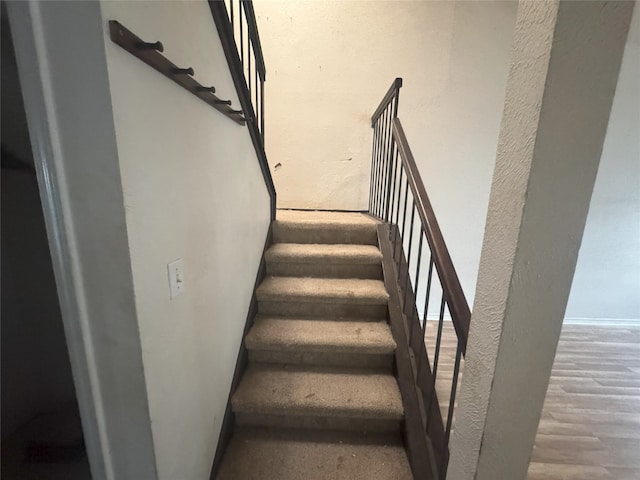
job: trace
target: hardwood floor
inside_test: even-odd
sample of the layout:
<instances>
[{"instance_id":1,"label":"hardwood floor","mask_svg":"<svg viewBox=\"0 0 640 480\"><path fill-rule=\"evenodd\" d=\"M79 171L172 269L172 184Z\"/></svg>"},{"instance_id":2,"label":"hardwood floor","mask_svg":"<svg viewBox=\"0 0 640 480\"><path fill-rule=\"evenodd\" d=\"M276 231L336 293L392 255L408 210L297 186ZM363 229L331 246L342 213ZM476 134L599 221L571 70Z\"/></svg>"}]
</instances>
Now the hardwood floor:
<instances>
[{"instance_id":1,"label":"hardwood floor","mask_svg":"<svg viewBox=\"0 0 640 480\"><path fill-rule=\"evenodd\" d=\"M640 479L640 328L598 327L579 325L566 325L562 332L529 469L529 479L583 479Z\"/></svg>"},{"instance_id":2,"label":"hardwood floor","mask_svg":"<svg viewBox=\"0 0 640 480\"><path fill-rule=\"evenodd\" d=\"M562 332L531 460L528 480L640 480L640 328L611 326L564 325ZM448 403L455 352L455 334L450 324L445 323L437 387L441 407L445 416ZM438 324L430 321L427 327L427 348L432 353Z\"/></svg>"}]
</instances>

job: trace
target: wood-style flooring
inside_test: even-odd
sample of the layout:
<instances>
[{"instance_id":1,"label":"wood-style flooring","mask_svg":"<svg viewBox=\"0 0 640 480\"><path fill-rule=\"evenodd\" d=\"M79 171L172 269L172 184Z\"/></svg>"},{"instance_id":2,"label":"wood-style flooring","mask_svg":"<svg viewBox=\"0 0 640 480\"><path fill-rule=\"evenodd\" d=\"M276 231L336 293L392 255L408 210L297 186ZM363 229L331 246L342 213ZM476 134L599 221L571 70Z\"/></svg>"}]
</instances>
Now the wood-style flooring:
<instances>
[{"instance_id":1,"label":"wood-style flooring","mask_svg":"<svg viewBox=\"0 0 640 480\"><path fill-rule=\"evenodd\" d=\"M565 325L562 332L531 460L528 480L640 480L640 328L612 326ZM438 395L444 416L448 404L455 353L455 334L450 323L445 322L437 386ZM432 353L438 324L429 321L427 328L427 347Z\"/></svg>"}]
</instances>

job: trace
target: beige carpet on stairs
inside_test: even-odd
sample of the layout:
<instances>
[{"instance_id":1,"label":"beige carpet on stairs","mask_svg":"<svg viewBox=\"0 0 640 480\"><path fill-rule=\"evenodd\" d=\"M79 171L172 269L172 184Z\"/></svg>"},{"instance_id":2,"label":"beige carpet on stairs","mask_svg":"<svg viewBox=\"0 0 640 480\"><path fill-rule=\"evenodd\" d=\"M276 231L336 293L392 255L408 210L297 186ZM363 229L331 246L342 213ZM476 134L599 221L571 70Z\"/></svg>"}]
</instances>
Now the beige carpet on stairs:
<instances>
[{"instance_id":1,"label":"beige carpet on stairs","mask_svg":"<svg viewBox=\"0 0 640 480\"><path fill-rule=\"evenodd\" d=\"M377 247L376 221L363 213L311 212L279 210L273 232L274 243L266 253L267 276L257 289L258 315L245 341L249 354L249 364L231 401L236 421L232 439L225 453L217 479L223 480L403 480L412 478L400 434L404 415L401 397L393 372L395 344L387 321L388 296L382 280L381 255Z\"/></svg>"}]
</instances>

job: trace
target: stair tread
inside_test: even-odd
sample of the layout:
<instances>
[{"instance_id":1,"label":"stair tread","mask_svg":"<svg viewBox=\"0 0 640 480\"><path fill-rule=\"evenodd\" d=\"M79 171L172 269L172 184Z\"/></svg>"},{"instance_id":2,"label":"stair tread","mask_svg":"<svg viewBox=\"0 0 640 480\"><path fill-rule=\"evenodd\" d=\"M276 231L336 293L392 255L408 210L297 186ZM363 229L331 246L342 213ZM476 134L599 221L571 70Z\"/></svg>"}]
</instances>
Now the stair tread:
<instances>
[{"instance_id":1,"label":"stair tread","mask_svg":"<svg viewBox=\"0 0 640 480\"><path fill-rule=\"evenodd\" d=\"M301 277L266 277L257 289L256 293L258 301L284 301L330 303L335 303L339 302L361 304L384 305L388 303L388 296L383 282L379 280L361 279L344 279Z\"/></svg>"},{"instance_id":2,"label":"stair tread","mask_svg":"<svg viewBox=\"0 0 640 480\"><path fill-rule=\"evenodd\" d=\"M368 354L386 354L394 352L396 346L387 322L290 319L267 317L258 317L246 338L246 345L249 350L321 351L341 353Z\"/></svg>"},{"instance_id":3,"label":"stair tread","mask_svg":"<svg viewBox=\"0 0 640 480\"><path fill-rule=\"evenodd\" d=\"M370 245L346 244L308 244L286 243L279 243L270 247L265 254L265 258L267 262L312 263L352 264L363 265L380 264L383 259L378 247Z\"/></svg>"},{"instance_id":4,"label":"stair tread","mask_svg":"<svg viewBox=\"0 0 640 480\"><path fill-rule=\"evenodd\" d=\"M238 413L252 413L296 416L300 415L401 420L403 416L403 406L399 390L395 378L388 374L332 371L328 372L308 370L291 370L284 367L254 364L248 368L232 398L233 412Z\"/></svg>"},{"instance_id":5,"label":"stair tread","mask_svg":"<svg viewBox=\"0 0 640 480\"><path fill-rule=\"evenodd\" d=\"M363 244L377 246L377 227L379 222L371 217L361 213L347 212L279 210L276 214L276 218L273 228L273 237L275 242L323 244Z\"/></svg>"},{"instance_id":6,"label":"stair tread","mask_svg":"<svg viewBox=\"0 0 640 480\"><path fill-rule=\"evenodd\" d=\"M320 436L318 432L297 432L291 435L288 430L264 429L237 429L226 451L217 479L222 480L298 480L303 478L307 480L324 480L330 478L360 480L408 480L413 479L404 448L399 442L373 442L365 438L361 440L343 432L329 432Z\"/></svg>"}]
</instances>

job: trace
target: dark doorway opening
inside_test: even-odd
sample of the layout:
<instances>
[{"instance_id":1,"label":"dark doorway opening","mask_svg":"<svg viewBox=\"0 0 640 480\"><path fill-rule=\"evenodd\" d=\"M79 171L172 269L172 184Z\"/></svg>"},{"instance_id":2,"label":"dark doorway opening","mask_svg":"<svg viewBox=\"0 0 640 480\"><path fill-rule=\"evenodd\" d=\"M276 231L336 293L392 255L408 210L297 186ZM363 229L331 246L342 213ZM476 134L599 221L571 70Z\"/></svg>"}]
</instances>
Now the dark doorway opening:
<instances>
[{"instance_id":1,"label":"dark doorway opening","mask_svg":"<svg viewBox=\"0 0 640 480\"><path fill-rule=\"evenodd\" d=\"M2 2L1 13L1 176L1 259L1 464L3 480L90 480L91 476L85 448L71 369L41 204L15 56L5 4Z\"/></svg>"}]
</instances>

